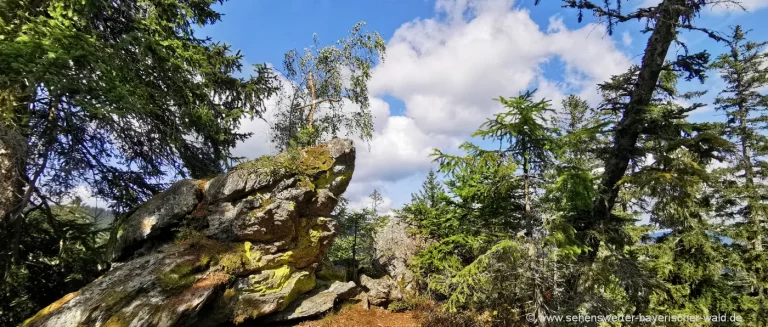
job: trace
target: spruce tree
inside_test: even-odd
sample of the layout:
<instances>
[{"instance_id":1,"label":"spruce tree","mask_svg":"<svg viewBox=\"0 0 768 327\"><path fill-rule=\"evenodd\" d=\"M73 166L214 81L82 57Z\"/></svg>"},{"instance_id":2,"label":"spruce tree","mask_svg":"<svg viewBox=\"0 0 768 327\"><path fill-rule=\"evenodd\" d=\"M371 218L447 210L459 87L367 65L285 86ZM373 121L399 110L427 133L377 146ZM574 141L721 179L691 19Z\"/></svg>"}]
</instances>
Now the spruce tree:
<instances>
[{"instance_id":1,"label":"spruce tree","mask_svg":"<svg viewBox=\"0 0 768 327\"><path fill-rule=\"evenodd\" d=\"M599 162L598 153L604 145L603 128L608 124L601 121L600 113L589 105L586 101L575 95L570 95L562 101L562 111L554 118L554 124L560 134L558 160L562 165L591 170L598 168Z\"/></svg>"},{"instance_id":2,"label":"spruce tree","mask_svg":"<svg viewBox=\"0 0 768 327\"><path fill-rule=\"evenodd\" d=\"M720 190L721 199L719 213L725 220L735 223L730 234L741 249L743 264L749 275L747 284L748 296L745 304L753 308L755 317L760 317L760 323L763 327L768 323L765 303L768 284L768 256L763 248L766 236L768 215L768 186L766 182L768 163L765 159L768 152L768 138L766 132L768 125L768 96L762 93L762 89L768 86L768 53L764 50L768 42L753 42L746 39L747 32L739 26L735 26L728 40L728 51L719 56L711 66L719 71L721 77L727 85L715 100L716 109L725 113L726 117L725 135L733 142L736 150L731 157L729 166L718 171L725 177Z\"/></svg>"},{"instance_id":3,"label":"spruce tree","mask_svg":"<svg viewBox=\"0 0 768 327\"><path fill-rule=\"evenodd\" d=\"M599 3L587 0L563 0L564 6L578 10L578 21L582 20L584 11L589 11L606 24L608 33L612 34L615 25L633 20L643 21L651 33L640 63L636 68L636 74L632 83L624 85L625 100L621 108L615 108L618 119L613 125L611 144L603 156L603 172L591 215L580 218L585 222L578 229L587 245L590 249L583 258L588 263L594 262L597 257L601 244L618 241L617 246L622 247L622 239L627 239L629 235L611 236L601 232L607 230L619 230L622 234L625 228L616 226L626 224L622 217L612 214L621 189L620 184L631 163L637 156L640 137L649 122L646 119L649 106L653 99L662 71L672 68L686 73L689 80L695 78L703 80L708 56L705 52L690 54L684 44L678 40L678 34L683 30L700 31L713 38L722 39L715 33L693 23L701 10L711 3L707 1L663 0L657 5L636 8L627 12L622 12L622 3L628 2L621 0ZM667 53L674 42L682 45L686 52L671 63L666 62Z\"/></svg>"},{"instance_id":4,"label":"spruce tree","mask_svg":"<svg viewBox=\"0 0 768 327\"><path fill-rule=\"evenodd\" d=\"M636 200L648 216L655 229L665 231L661 236L649 239L650 245L640 247L640 264L654 276L654 286L644 303L638 303L647 314L658 314L708 316L726 314L733 316L738 313L733 305L734 295L727 282L728 257L726 248L717 234L717 222L714 218L712 201L707 191L717 184L719 178L706 168L712 161L721 159L730 150L730 144L718 134L720 129L718 124L704 123L692 123L687 120L687 114L701 105L696 104L689 107L680 106L672 100L657 103L650 108L648 120L655 132L644 136L642 142L643 153L652 159L626 178L629 184L636 190ZM674 72L665 72L663 79L670 90L674 89Z\"/></svg>"},{"instance_id":5,"label":"spruce tree","mask_svg":"<svg viewBox=\"0 0 768 327\"><path fill-rule=\"evenodd\" d=\"M422 184L422 187L417 194L412 194L412 202L423 201L430 208L437 208L440 202L440 198L444 193L444 189L441 183L437 178L437 175L434 169L430 169L425 180Z\"/></svg>"},{"instance_id":6,"label":"spruce tree","mask_svg":"<svg viewBox=\"0 0 768 327\"><path fill-rule=\"evenodd\" d=\"M422 216L415 219L423 226L428 226L435 243L417 256L415 263L420 273L429 279L429 294L447 298L447 308L452 311L469 309L494 311L499 314L495 319L502 324L516 324L524 321L528 313L541 323L545 315L552 312L559 281L558 267L555 262L563 240L569 239L556 224L544 219L545 211L540 205L544 185L542 181L553 162L555 147L555 131L549 124L546 114L550 109L548 100L535 100L532 92L526 92L516 97L498 99L507 109L484 123L475 134L500 145L498 150L485 149L471 143L465 143L460 147L467 153L463 156L449 155L436 150L434 155L445 178L446 194L436 197L441 200L437 210L412 210L421 202L426 207L429 191L436 188L430 178L424 185L423 196L414 196L415 202L403 210L410 214L427 212L440 214Z\"/></svg>"},{"instance_id":7,"label":"spruce tree","mask_svg":"<svg viewBox=\"0 0 768 327\"><path fill-rule=\"evenodd\" d=\"M448 235L448 231L444 228L448 224L447 220L452 218L447 212L449 200L442 184L437 178L436 172L432 169L430 169L426 178L418 192L411 195L411 202L395 212L417 231L430 238L440 238Z\"/></svg>"},{"instance_id":8,"label":"spruce tree","mask_svg":"<svg viewBox=\"0 0 768 327\"><path fill-rule=\"evenodd\" d=\"M209 0L123 2L105 1L11 1L0 2L0 60L3 127L19 136L27 146L18 178L22 181L17 204L8 214L12 221L28 203L28 190L38 199L56 197L79 184L87 184L98 196L111 200L124 212L162 188L161 181L167 174L203 178L220 172L232 158L230 151L238 141L250 136L237 131L241 118L261 115L265 98L274 92L275 82L265 65L256 66L256 76L244 79L233 76L242 69L242 54L231 51L230 46L197 35L195 26L215 24L221 17Z\"/></svg>"},{"instance_id":9,"label":"spruce tree","mask_svg":"<svg viewBox=\"0 0 768 327\"><path fill-rule=\"evenodd\" d=\"M596 177L593 172L600 167L599 153L605 145L603 128L608 124L601 122L600 113L589 105L586 101L575 95L571 95L562 101L562 111L555 116L554 123L557 133L554 158L555 164L545 177L556 181L547 187L547 203L554 205L553 209L561 214L573 213L579 211L591 210L594 195Z\"/></svg>"},{"instance_id":10,"label":"spruce tree","mask_svg":"<svg viewBox=\"0 0 768 327\"><path fill-rule=\"evenodd\" d=\"M554 140L552 130L545 115L552 111L547 100L532 101L534 92L529 91L517 97L511 98L500 97L496 100L504 105L507 111L495 115L493 119L487 120L473 135L499 142L501 148L498 152L502 159L509 159L520 165L522 172L524 211L528 223L527 232L532 235L535 224L532 206L534 194L533 190L539 182L548 164L551 163Z\"/></svg>"}]
</instances>

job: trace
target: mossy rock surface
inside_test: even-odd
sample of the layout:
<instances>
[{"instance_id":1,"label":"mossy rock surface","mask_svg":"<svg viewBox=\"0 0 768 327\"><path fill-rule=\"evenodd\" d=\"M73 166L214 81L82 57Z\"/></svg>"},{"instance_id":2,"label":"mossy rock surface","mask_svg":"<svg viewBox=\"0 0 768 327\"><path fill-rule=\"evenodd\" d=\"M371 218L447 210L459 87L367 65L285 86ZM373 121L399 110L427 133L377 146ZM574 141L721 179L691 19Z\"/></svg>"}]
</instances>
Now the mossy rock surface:
<instances>
[{"instance_id":1,"label":"mossy rock surface","mask_svg":"<svg viewBox=\"0 0 768 327\"><path fill-rule=\"evenodd\" d=\"M315 270L336 234L336 221L326 218L349 182L354 166L355 150L350 140L334 140L326 144L275 156L260 158L206 181L188 180L178 183L137 209L121 226L122 243L117 248L112 270L77 292L65 296L26 321L23 326L165 326L214 325L252 320L286 308L296 299L316 286ZM175 208L172 203L183 203Z\"/></svg>"}]
</instances>

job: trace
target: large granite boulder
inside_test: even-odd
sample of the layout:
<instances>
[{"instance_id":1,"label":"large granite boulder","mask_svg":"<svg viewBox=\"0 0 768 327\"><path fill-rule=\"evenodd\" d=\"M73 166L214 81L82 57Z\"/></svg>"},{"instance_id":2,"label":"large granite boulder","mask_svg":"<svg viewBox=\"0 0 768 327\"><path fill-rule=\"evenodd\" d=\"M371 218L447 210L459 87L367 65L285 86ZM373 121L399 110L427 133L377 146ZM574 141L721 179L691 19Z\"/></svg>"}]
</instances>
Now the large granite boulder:
<instances>
[{"instance_id":1,"label":"large granite boulder","mask_svg":"<svg viewBox=\"0 0 768 327\"><path fill-rule=\"evenodd\" d=\"M401 217L393 216L388 220L387 224L374 235L374 242L375 256L372 262L374 269L389 276L405 289L412 289L415 275L409 268L412 259L418 252L426 248L427 242L412 231L408 224L403 221Z\"/></svg>"},{"instance_id":2,"label":"large granite boulder","mask_svg":"<svg viewBox=\"0 0 768 327\"><path fill-rule=\"evenodd\" d=\"M264 316L288 307L294 299L315 288L315 270L336 234L336 222L328 217L349 183L354 166L355 151L351 141L337 139L319 146L262 158L239 165L231 171L208 180L182 180L142 205L122 222L115 243L112 269L96 281L50 305L25 322L24 326L214 326L224 323L238 323Z\"/></svg>"}]
</instances>

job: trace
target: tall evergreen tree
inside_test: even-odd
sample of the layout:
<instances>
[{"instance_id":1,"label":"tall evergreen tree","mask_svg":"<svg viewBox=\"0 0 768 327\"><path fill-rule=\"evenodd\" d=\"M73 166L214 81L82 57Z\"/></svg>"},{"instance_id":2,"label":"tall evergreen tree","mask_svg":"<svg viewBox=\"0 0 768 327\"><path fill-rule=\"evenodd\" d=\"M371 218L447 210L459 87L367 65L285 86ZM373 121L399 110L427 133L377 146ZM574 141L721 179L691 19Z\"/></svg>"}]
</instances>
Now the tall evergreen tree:
<instances>
[{"instance_id":1,"label":"tall evergreen tree","mask_svg":"<svg viewBox=\"0 0 768 327\"><path fill-rule=\"evenodd\" d=\"M0 2L0 181L0 264L3 268L4 283L13 283L8 278L27 266L29 247L65 243L73 236L35 233L38 214L46 217L52 229L60 218L52 208L77 186L85 185L98 197L109 200L116 213L123 214L163 189L169 178L187 177L204 178L221 172L232 159L231 149L250 134L238 131L242 118L262 116L264 100L275 92L275 80L266 65L255 66L256 74L248 78L234 77L242 69L242 55L228 46L197 35L198 28L218 22L222 16L211 6L224 1L209 0L85 1L51 0L35 1L9 0ZM34 234L41 239L26 237Z\"/></svg>"},{"instance_id":2,"label":"tall evergreen tree","mask_svg":"<svg viewBox=\"0 0 768 327\"><path fill-rule=\"evenodd\" d=\"M642 152L652 159L627 177L627 183L637 190L636 199L656 229L665 230L664 234L650 240L650 245L642 246L640 262L654 277L654 286L644 303L640 303L640 311L655 314L711 316L725 314L733 315L737 314L733 305L733 293L727 282L726 268L729 264L726 248L715 231L712 202L707 190L717 183L717 176L705 168L714 160L722 160L730 148L729 142L718 135L720 128L718 124L689 122L686 117L701 104L684 107L674 102L669 95L665 100L656 102L649 109L648 115L649 127L654 129L654 133L643 135ZM662 87L675 95L677 74L666 71L662 76Z\"/></svg>"},{"instance_id":3,"label":"tall evergreen tree","mask_svg":"<svg viewBox=\"0 0 768 327\"><path fill-rule=\"evenodd\" d=\"M600 165L599 155L606 142L603 129L608 123L601 122L599 112L593 108L584 100L575 95L571 95L562 101L562 112L555 116L554 123L558 136L556 140L554 160L555 164L546 177L548 179L554 179L555 183L547 187L547 202L554 205L554 209L562 214L566 214L591 209L596 186L594 172Z\"/></svg>"},{"instance_id":4,"label":"tall evergreen tree","mask_svg":"<svg viewBox=\"0 0 768 327\"><path fill-rule=\"evenodd\" d=\"M605 141L602 136L603 130L607 123L601 121L600 113L589 105L586 101L575 95L570 95L562 101L562 111L555 118L553 123L561 136L559 140L559 152L557 160L563 164L568 166L591 170L598 168L599 162L598 152Z\"/></svg>"},{"instance_id":5,"label":"tall evergreen tree","mask_svg":"<svg viewBox=\"0 0 768 327\"><path fill-rule=\"evenodd\" d=\"M612 145L603 157L604 165L602 180L594 201L594 205L589 218L583 217L584 224L579 227L583 239L591 250L584 259L593 263L597 257L601 243L627 238L627 235L616 237L601 232L607 230L616 230L615 226L625 224L621 217L611 214L620 192L620 182L626 173L632 160L636 157L641 133L648 123L646 119L648 107L652 102L660 75L666 69L673 68L687 73L686 79L703 78L708 55L704 52L693 54L686 53L670 64L666 62L667 53L674 41L679 43L677 35L682 29L701 31L714 38L720 39L716 34L707 29L694 25L694 20L709 1L663 0L658 5L647 7L639 7L627 13L622 13L622 0L607 1L602 4L587 0L563 0L565 7L578 9L578 20L582 20L584 11L590 11L606 23L608 34L612 33L615 25L632 20L644 21L651 32L640 64L637 68L637 74L632 83L625 86L626 100L621 108L617 108L618 119L613 127ZM624 228L617 228L623 233Z\"/></svg>"},{"instance_id":6,"label":"tall evergreen tree","mask_svg":"<svg viewBox=\"0 0 768 327\"><path fill-rule=\"evenodd\" d=\"M88 184L98 196L112 200L124 211L160 189L159 181L168 172L202 178L220 172L230 157L230 150L236 143L249 135L237 132L241 117L261 115L264 99L274 91L274 81L264 65L257 66L257 76L245 79L232 76L242 69L241 53L232 53L229 46L196 36L195 27L216 23L222 16L211 7L215 0L117 2L104 0L81 2L51 0L30 2L13 0L0 2L0 69L3 73L0 82L3 98L3 125L25 141L28 152L18 170L22 186L17 192L20 200L10 214L17 217L32 194L53 197L77 184Z\"/></svg>"},{"instance_id":7,"label":"tall evergreen tree","mask_svg":"<svg viewBox=\"0 0 768 327\"><path fill-rule=\"evenodd\" d=\"M436 172L432 169L430 169L426 178L418 192L411 195L411 202L396 213L404 218L406 222L416 228L416 230L430 237L438 237L445 234L444 226L447 224L445 220L450 217L445 211L448 200L443 185L437 178Z\"/></svg>"},{"instance_id":8,"label":"tall evergreen tree","mask_svg":"<svg viewBox=\"0 0 768 327\"><path fill-rule=\"evenodd\" d=\"M749 298L755 308L755 316L762 317L760 322L762 326L768 325L768 313L766 309L766 289L768 285L768 256L763 248L768 231L766 224L768 220L768 185L766 181L768 174L766 156L768 152L768 96L760 92L768 85L768 53L764 50L768 42L753 42L746 39L747 32L737 25L728 40L728 51L717 58L711 66L719 71L721 76L727 85L715 100L716 109L725 113L726 117L725 135L732 141L737 149L730 159L731 166L719 170L724 176L723 188L720 190L722 198L719 214L725 219L735 223L732 235L738 244L744 243L743 254L744 267L749 273L748 288L754 296Z\"/></svg>"},{"instance_id":9,"label":"tall evergreen tree","mask_svg":"<svg viewBox=\"0 0 768 327\"><path fill-rule=\"evenodd\" d=\"M503 104L507 110L486 121L473 136L479 136L485 139L491 139L499 142L501 148L498 152L502 158L509 158L520 165L522 173L524 204L524 212L530 222L527 232L532 235L534 225L532 209L534 183L538 183L546 167L552 160L553 145L554 141L553 134L545 115L552 111L547 100L532 101L534 92L529 91L514 98L499 97L497 100Z\"/></svg>"},{"instance_id":10,"label":"tall evergreen tree","mask_svg":"<svg viewBox=\"0 0 768 327\"><path fill-rule=\"evenodd\" d=\"M444 194L444 189L441 182L439 181L436 173L434 169L430 169L425 180L422 184L421 190L417 193L412 195L412 202L420 201L424 201L427 206L431 208L435 208L439 205L440 201L440 197Z\"/></svg>"},{"instance_id":11,"label":"tall evergreen tree","mask_svg":"<svg viewBox=\"0 0 768 327\"><path fill-rule=\"evenodd\" d=\"M447 298L447 306L452 311L465 309L497 311L496 321L501 324L519 324L529 313L541 324L544 320L544 315L553 312L561 276L557 271L563 268L555 263L559 254L573 250L574 239L565 233L559 221L543 219L546 213L541 205L542 181L553 162L556 139L545 115L549 110L548 100L533 100L533 92L527 92L517 97L498 99L507 109L490 119L474 134L499 143L499 150L488 150L470 143L463 144L464 156L449 155L436 150L434 154L440 170L445 176L446 195L439 192L437 210L413 210L420 207L427 207L423 196L414 196L415 201L403 210L409 214L430 213L415 219L423 226L428 226L428 235L436 242L416 257L415 261L418 271L429 280L428 291L438 298ZM437 187L429 179L423 187L425 196Z\"/></svg>"}]
</instances>

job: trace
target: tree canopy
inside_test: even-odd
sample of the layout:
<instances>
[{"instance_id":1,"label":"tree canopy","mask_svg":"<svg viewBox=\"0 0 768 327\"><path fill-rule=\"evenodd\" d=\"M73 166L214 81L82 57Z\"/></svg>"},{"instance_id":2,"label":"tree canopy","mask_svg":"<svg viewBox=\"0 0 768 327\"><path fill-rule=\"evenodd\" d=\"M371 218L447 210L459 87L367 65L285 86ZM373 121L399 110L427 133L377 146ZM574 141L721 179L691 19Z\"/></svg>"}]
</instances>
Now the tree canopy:
<instances>
[{"instance_id":1,"label":"tree canopy","mask_svg":"<svg viewBox=\"0 0 768 327\"><path fill-rule=\"evenodd\" d=\"M241 119L249 117L260 117L264 110L264 101L277 91L275 77L265 65L256 65L254 77L235 77L242 69L242 54L232 51L229 45L198 36L196 30L200 27L218 22L221 16L213 7L215 0L84 1L54 0L32 1L10 0L0 2L0 164L2 174L0 185L0 234L5 283L9 283L23 266L29 241L45 237L37 223L40 215L48 217L49 226L62 219L56 210L77 186L86 186L98 197L108 200L117 214L124 214L162 189L173 179L187 176L205 178L221 172L232 158L231 149L250 134L239 131Z\"/></svg>"}]
</instances>

